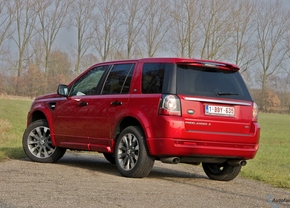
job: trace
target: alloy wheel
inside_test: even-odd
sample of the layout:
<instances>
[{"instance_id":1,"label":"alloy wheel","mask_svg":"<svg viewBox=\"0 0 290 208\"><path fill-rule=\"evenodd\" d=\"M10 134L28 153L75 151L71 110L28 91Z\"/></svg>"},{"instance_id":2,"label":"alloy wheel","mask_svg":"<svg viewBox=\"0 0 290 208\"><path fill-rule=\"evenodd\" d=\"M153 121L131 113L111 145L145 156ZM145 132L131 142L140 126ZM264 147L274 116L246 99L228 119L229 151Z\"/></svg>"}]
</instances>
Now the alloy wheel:
<instances>
[{"instance_id":1,"label":"alloy wheel","mask_svg":"<svg viewBox=\"0 0 290 208\"><path fill-rule=\"evenodd\" d=\"M29 134L27 143L29 151L31 152L31 154L38 158L47 158L51 156L54 152L56 148L52 145L50 135L50 129L47 127L43 126L39 126L39 127L34 128Z\"/></svg>"},{"instance_id":2,"label":"alloy wheel","mask_svg":"<svg viewBox=\"0 0 290 208\"><path fill-rule=\"evenodd\" d=\"M135 135L131 133L126 133L122 138L118 146L118 152L117 154L119 163L123 170L128 171L134 168L134 167L137 163L139 156L139 144L138 140Z\"/></svg>"}]
</instances>

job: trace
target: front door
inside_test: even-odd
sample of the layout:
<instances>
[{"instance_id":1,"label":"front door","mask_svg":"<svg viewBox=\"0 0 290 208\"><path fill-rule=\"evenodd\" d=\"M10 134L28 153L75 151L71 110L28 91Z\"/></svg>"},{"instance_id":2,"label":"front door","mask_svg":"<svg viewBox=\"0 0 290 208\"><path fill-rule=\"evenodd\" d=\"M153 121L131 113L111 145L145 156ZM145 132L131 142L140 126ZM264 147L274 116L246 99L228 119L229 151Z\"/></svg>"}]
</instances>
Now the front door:
<instances>
[{"instance_id":1,"label":"front door","mask_svg":"<svg viewBox=\"0 0 290 208\"><path fill-rule=\"evenodd\" d=\"M95 67L90 70L74 82L69 88L70 92L67 98L56 103L55 108L52 113L53 115L54 123L53 124L56 141L58 146L75 149L88 149L89 140L88 136L90 131L87 125L88 121L87 120L91 118L91 102L94 97L98 96L98 92L101 84L102 77L105 76L105 72L111 67L107 65L105 66L101 66Z\"/></svg>"}]
</instances>

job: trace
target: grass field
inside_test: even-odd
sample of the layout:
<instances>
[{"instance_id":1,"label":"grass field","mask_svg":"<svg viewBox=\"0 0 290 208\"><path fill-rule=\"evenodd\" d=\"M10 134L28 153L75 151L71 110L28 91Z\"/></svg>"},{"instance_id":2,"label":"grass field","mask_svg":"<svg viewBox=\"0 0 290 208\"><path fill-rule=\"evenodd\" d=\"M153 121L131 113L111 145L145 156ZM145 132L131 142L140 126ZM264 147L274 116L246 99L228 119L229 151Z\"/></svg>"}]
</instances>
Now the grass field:
<instances>
[{"instance_id":1,"label":"grass field","mask_svg":"<svg viewBox=\"0 0 290 208\"><path fill-rule=\"evenodd\" d=\"M6 99L0 98L0 161L9 158L20 158L25 156L22 147L21 141L22 135L26 127L26 117L32 101L30 100L24 100Z\"/></svg>"},{"instance_id":2,"label":"grass field","mask_svg":"<svg viewBox=\"0 0 290 208\"><path fill-rule=\"evenodd\" d=\"M253 160L249 160L247 165L242 168L241 175L253 179L265 182L276 186L290 189L290 115L268 114L259 114L259 121L261 128L260 148L256 156ZM21 143L22 135L26 127L26 116L32 101L28 100L13 100L0 98L0 160L4 160L10 158L20 158L25 157Z\"/></svg>"},{"instance_id":3,"label":"grass field","mask_svg":"<svg viewBox=\"0 0 290 208\"><path fill-rule=\"evenodd\" d=\"M249 160L247 165L242 168L242 175L250 178L269 183L278 187L290 188L290 115L270 114L259 114L259 122L261 126L261 130L260 145L259 150L256 156L253 160Z\"/></svg>"}]
</instances>

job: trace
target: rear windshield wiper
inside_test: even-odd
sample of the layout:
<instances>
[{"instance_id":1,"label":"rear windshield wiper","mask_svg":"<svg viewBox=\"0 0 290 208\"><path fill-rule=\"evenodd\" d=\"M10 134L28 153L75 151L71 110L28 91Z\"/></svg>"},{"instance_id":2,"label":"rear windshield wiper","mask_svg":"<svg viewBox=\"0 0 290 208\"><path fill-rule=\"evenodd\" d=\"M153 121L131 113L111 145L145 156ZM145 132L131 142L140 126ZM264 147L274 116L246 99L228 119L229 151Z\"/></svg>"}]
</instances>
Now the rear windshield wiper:
<instances>
[{"instance_id":1,"label":"rear windshield wiper","mask_svg":"<svg viewBox=\"0 0 290 208\"><path fill-rule=\"evenodd\" d=\"M238 93L226 92L219 92L215 94L218 96L225 96L238 95Z\"/></svg>"}]
</instances>

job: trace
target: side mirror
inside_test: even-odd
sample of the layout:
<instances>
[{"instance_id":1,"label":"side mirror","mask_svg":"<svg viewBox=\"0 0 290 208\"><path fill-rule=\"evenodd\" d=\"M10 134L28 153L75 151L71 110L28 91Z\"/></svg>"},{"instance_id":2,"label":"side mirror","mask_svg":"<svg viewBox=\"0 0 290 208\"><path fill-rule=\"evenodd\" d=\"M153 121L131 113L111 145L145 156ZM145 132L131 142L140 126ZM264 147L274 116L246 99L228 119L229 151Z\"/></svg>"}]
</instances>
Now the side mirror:
<instances>
[{"instance_id":1,"label":"side mirror","mask_svg":"<svg viewBox=\"0 0 290 208\"><path fill-rule=\"evenodd\" d=\"M64 96L68 96L68 86L63 84L59 84L61 85L58 85L57 92L58 95Z\"/></svg>"}]
</instances>

